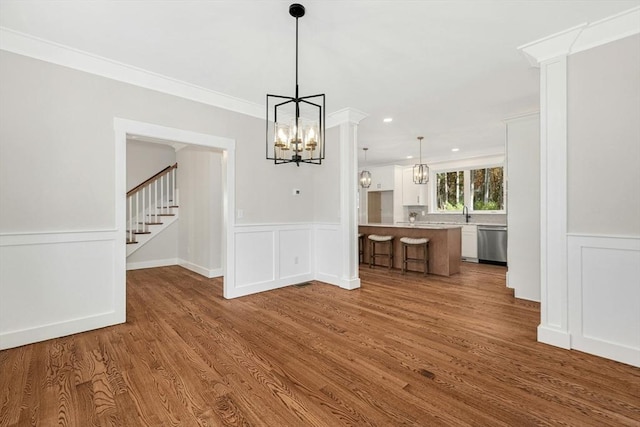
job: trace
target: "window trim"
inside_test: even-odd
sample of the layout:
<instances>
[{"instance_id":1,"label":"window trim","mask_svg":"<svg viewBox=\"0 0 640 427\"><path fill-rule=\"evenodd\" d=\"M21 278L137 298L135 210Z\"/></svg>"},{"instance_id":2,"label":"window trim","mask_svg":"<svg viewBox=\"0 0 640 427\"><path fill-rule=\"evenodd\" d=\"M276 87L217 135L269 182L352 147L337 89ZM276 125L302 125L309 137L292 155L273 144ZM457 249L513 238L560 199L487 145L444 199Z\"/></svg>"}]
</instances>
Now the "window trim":
<instances>
[{"instance_id":1,"label":"window trim","mask_svg":"<svg viewBox=\"0 0 640 427\"><path fill-rule=\"evenodd\" d=\"M469 207L469 213L484 214L506 214L507 208L507 202L506 191L507 183L506 168L504 162L492 162L473 164L469 164L462 166L447 165L447 167L432 167L430 173L430 180L429 187L430 195L429 200L430 204L429 211L430 214L461 214L463 210L458 210L442 211L437 209L437 174L452 172L463 172L464 180L463 188L464 196L464 206ZM471 170L495 168L496 167L503 167L503 210L474 210L472 201L471 176Z\"/></svg>"}]
</instances>

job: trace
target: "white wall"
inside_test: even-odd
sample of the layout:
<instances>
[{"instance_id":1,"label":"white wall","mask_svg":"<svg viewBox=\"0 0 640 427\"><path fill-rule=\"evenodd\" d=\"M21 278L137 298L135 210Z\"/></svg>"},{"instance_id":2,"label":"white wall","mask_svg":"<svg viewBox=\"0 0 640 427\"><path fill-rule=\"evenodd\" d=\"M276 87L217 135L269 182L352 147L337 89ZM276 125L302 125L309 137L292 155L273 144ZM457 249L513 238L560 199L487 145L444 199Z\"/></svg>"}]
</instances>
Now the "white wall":
<instances>
[{"instance_id":1,"label":"white wall","mask_svg":"<svg viewBox=\"0 0 640 427\"><path fill-rule=\"evenodd\" d=\"M158 143L155 143L132 139L127 139L126 155L127 161L127 173L126 186L127 192L165 168L176 163L176 154L175 150L172 146Z\"/></svg>"},{"instance_id":2,"label":"white wall","mask_svg":"<svg viewBox=\"0 0 640 427\"><path fill-rule=\"evenodd\" d=\"M160 266L175 265L179 264L178 251L178 244L180 219L170 225L151 239L145 244L127 257L127 270L158 267Z\"/></svg>"},{"instance_id":3,"label":"white wall","mask_svg":"<svg viewBox=\"0 0 640 427\"><path fill-rule=\"evenodd\" d=\"M568 60L568 147L567 151L568 225L569 326L572 338L571 347L640 366L640 93L640 35L635 35L570 56Z\"/></svg>"},{"instance_id":4,"label":"white wall","mask_svg":"<svg viewBox=\"0 0 640 427\"><path fill-rule=\"evenodd\" d=\"M310 165L306 167L316 169L308 171L313 173L312 177L314 186L312 190L313 194L313 221L323 223L339 223L340 219L340 156L339 157L340 142L339 127L327 129L325 137L326 139L326 157L321 166L316 166Z\"/></svg>"},{"instance_id":5,"label":"white wall","mask_svg":"<svg viewBox=\"0 0 640 427\"><path fill-rule=\"evenodd\" d=\"M180 206L179 233L179 249L178 254L181 265L208 277L222 276L223 212L222 163L222 153L214 150L195 146L189 146L177 152Z\"/></svg>"},{"instance_id":6,"label":"white wall","mask_svg":"<svg viewBox=\"0 0 640 427\"><path fill-rule=\"evenodd\" d=\"M293 183L311 196L314 167L276 166L264 159L264 124L263 120L16 54L0 50L0 222L0 245L2 257L0 275L0 349L124 321L124 230L117 229L116 200L125 190L124 172L121 187L116 172L117 145L115 146L114 117L229 138L236 140L235 199L246 215L237 222L254 223L296 222L313 217L313 202L294 202L289 195ZM80 289L84 298L81 304L69 304L65 298ZM60 257L66 261L56 264L49 261ZM54 258L48 251L54 248L57 252ZM30 316L31 311L40 314L35 318ZM35 274L26 276L25 269Z\"/></svg>"},{"instance_id":7,"label":"white wall","mask_svg":"<svg viewBox=\"0 0 640 427\"><path fill-rule=\"evenodd\" d=\"M541 219L541 323L538 328L538 340L555 346L578 349L640 367L640 289L637 284L640 270L640 214L637 189L640 184L640 131L637 119L640 112L640 9L636 8L599 21L584 24L520 47L532 63L539 64L541 71L540 135ZM611 176L624 182L612 185Z\"/></svg>"},{"instance_id":8,"label":"white wall","mask_svg":"<svg viewBox=\"0 0 640 427\"><path fill-rule=\"evenodd\" d=\"M628 235L640 237L640 34L570 56L568 64L568 142L568 232L573 233L585 233L611 235Z\"/></svg>"},{"instance_id":9,"label":"white wall","mask_svg":"<svg viewBox=\"0 0 640 427\"><path fill-rule=\"evenodd\" d=\"M508 273L508 286L514 289L514 293L517 298L540 301L540 149L539 114L534 114L506 121L507 138L506 161L508 246L507 251Z\"/></svg>"}]
</instances>

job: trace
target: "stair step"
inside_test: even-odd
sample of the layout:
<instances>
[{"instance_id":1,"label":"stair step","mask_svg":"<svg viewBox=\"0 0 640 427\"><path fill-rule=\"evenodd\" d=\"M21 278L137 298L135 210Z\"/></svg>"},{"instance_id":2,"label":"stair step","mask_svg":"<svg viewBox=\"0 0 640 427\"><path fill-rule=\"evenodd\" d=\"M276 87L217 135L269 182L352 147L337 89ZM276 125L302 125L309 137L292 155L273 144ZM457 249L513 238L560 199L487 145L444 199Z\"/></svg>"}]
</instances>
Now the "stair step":
<instances>
[{"instance_id":1,"label":"stair step","mask_svg":"<svg viewBox=\"0 0 640 427\"><path fill-rule=\"evenodd\" d=\"M157 213L159 214L148 214L148 216L175 216L175 214Z\"/></svg>"},{"instance_id":2,"label":"stair step","mask_svg":"<svg viewBox=\"0 0 640 427\"><path fill-rule=\"evenodd\" d=\"M132 241L128 239L127 238L126 244L136 244L139 242L135 241Z\"/></svg>"},{"instance_id":3,"label":"stair step","mask_svg":"<svg viewBox=\"0 0 640 427\"><path fill-rule=\"evenodd\" d=\"M148 225L161 225L164 223L160 222L146 222L143 224Z\"/></svg>"},{"instance_id":4,"label":"stair step","mask_svg":"<svg viewBox=\"0 0 640 427\"><path fill-rule=\"evenodd\" d=\"M147 231L137 230L139 231L133 230L126 230L126 234L131 234L129 233L138 234L151 234L151 231ZM141 222L140 224L142 224Z\"/></svg>"},{"instance_id":5,"label":"stair step","mask_svg":"<svg viewBox=\"0 0 640 427\"><path fill-rule=\"evenodd\" d=\"M159 206L155 208L158 209L164 209L175 208L179 208L179 206L177 205L171 205L169 206Z\"/></svg>"}]
</instances>

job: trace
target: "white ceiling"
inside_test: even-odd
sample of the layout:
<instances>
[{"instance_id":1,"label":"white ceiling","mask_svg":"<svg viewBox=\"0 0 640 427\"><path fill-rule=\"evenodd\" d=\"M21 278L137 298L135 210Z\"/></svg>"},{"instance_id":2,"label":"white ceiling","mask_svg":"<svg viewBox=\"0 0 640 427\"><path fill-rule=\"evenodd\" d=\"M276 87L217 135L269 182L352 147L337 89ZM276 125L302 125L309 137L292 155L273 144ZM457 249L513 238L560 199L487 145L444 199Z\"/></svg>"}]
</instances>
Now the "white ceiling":
<instances>
[{"instance_id":1,"label":"white ceiling","mask_svg":"<svg viewBox=\"0 0 640 427\"><path fill-rule=\"evenodd\" d=\"M355 1L303 0L307 15L300 19L300 95L327 94L327 113L351 106L370 115L358 126L359 147L369 147L368 163L406 161L406 155L418 155L417 135L424 136L423 157L431 160L469 157L478 153L502 151L504 143L503 118L538 110L539 70L530 66L516 47L586 22L593 22L640 5L640 0L567 0L561 1L529 0ZM270 0L200 1L0 1L0 26L15 30L256 103L264 105L266 93L294 95L295 20L287 13L291 1ZM393 123L382 123L384 117L393 117Z\"/></svg>"}]
</instances>

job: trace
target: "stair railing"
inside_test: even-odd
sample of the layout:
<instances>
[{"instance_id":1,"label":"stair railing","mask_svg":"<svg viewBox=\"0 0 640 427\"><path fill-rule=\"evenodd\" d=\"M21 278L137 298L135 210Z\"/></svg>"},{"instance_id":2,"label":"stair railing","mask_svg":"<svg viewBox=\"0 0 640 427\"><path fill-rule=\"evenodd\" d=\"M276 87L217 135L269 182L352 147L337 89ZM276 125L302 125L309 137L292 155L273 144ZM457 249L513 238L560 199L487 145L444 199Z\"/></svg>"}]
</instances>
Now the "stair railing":
<instances>
[{"instance_id":1,"label":"stair railing","mask_svg":"<svg viewBox=\"0 0 640 427\"><path fill-rule=\"evenodd\" d=\"M160 223L159 217L163 214L169 214L172 207L177 207L179 203L178 199L179 193L177 187L177 169L178 165L177 163L170 165L127 192L127 217L128 221L127 234L127 242L134 243L136 234L149 232L149 225L158 224Z\"/></svg>"}]
</instances>

